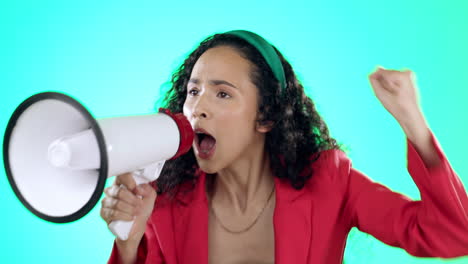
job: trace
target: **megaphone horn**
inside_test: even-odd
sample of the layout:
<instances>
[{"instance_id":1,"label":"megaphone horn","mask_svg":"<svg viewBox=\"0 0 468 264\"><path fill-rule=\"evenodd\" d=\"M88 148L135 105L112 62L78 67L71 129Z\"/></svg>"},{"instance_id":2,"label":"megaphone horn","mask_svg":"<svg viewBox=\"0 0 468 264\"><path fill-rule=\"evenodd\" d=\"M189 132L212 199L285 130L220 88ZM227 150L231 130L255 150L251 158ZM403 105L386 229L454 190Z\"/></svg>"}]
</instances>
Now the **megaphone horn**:
<instances>
[{"instance_id":1,"label":"megaphone horn","mask_svg":"<svg viewBox=\"0 0 468 264\"><path fill-rule=\"evenodd\" d=\"M103 192L106 178L128 172L133 172L137 184L153 181L158 177L166 160L180 156L189 150L193 141L194 133L187 119L181 114L174 114L166 109L160 109L159 113L146 115L109 118L95 120L83 105L71 97L58 92L47 92L34 95L27 99L17 107L8 123L4 139L3 154L6 173L13 190L24 206L37 216L50 222L63 223L74 221L84 216L95 206ZM133 222L113 221L109 227L114 234L124 241L127 237Z\"/></svg>"}]
</instances>

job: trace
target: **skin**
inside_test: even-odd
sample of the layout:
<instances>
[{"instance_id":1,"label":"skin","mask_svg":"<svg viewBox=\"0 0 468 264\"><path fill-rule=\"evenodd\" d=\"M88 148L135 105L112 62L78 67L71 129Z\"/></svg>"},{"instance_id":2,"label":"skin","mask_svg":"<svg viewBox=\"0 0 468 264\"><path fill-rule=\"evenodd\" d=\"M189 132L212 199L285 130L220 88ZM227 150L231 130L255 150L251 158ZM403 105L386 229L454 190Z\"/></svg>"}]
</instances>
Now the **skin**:
<instances>
[{"instance_id":1,"label":"skin","mask_svg":"<svg viewBox=\"0 0 468 264\"><path fill-rule=\"evenodd\" d=\"M265 142L265 134L269 129L263 126L259 126L256 121L257 117L258 99L257 89L250 80L251 65L249 61L240 56L237 51L229 47L217 47L209 50L202 55L196 63L192 72L190 79L197 82L189 82L187 89L188 93L183 110L194 128L201 127L216 139L216 149L214 155L208 159L200 158L195 142L194 144L195 156L200 167L204 172L217 174L214 189L213 202L223 206L229 205L236 213L245 213L249 204L260 194L262 200L268 196L273 186L273 180L264 148ZM215 80L223 81L220 85Z\"/></svg>"},{"instance_id":2,"label":"skin","mask_svg":"<svg viewBox=\"0 0 468 264\"><path fill-rule=\"evenodd\" d=\"M440 160L431 141L431 135L429 127L420 107L415 75L412 71L408 70L403 71L387 70L379 66L378 69L368 76L374 93L387 111L395 118L402 128L406 136L413 144L415 148L421 156L426 166L429 167L437 166Z\"/></svg>"},{"instance_id":3,"label":"skin","mask_svg":"<svg viewBox=\"0 0 468 264\"><path fill-rule=\"evenodd\" d=\"M187 89L188 93L183 110L194 128L201 127L216 139L216 151L209 159L201 159L195 142L194 149L198 164L203 171L210 173L216 173L213 190L208 190L208 198L214 211L223 225L232 230L241 230L253 223L265 205L274 186L273 176L265 150L265 134L270 128L257 124L258 91L251 81L249 75L252 69L250 62L239 55L237 51L229 47L217 47L209 50L202 55L194 66ZM274 259L273 219L274 201L271 200L253 228L242 234L232 234L223 230L212 212L209 219L209 263L266 263L273 263Z\"/></svg>"},{"instance_id":4,"label":"skin","mask_svg":"<svg viewBox=\"0 0 468 264\"><path fill-rule=\"evenodd\" d=\"M212 208L222 223L231 230L241 230L253 222L262 208L267 205L254 227L245 233L236 235L224 231L211 212L209 219L209 258L211 263L273 263L274 259L273 214L275 203L274 197L269 203L265 203L274 185L272 172L269 168L269 161L265 152L265 134L271 128L257 125L258 91L249 78L252 65L233 48L222 46L207 50L195 64L187 90L187 97L183 110L194 128L203 128L216 139L216 149L214 155L208 159L200 158L196 144L193 147L200 168L208 173L216 174L212 187L206 194ZM414 75L411 71L397 71L380 68L368 76L376 97L398 122L421 156L427 167L436 166L440 161L431 142L430 130L419 106ZM130 174L116 176L115 186L123 185L127 188L111 187L105 190L106 196L102 201L101 216L108 224L114 220L129 220L135 217L135 223L127 241L115 240L123 263L133 263L136 258L137 247L144 233L145 224L152 212L156 196L155 192L148 184L137 187Z\"/></svg>"}]
</instances>

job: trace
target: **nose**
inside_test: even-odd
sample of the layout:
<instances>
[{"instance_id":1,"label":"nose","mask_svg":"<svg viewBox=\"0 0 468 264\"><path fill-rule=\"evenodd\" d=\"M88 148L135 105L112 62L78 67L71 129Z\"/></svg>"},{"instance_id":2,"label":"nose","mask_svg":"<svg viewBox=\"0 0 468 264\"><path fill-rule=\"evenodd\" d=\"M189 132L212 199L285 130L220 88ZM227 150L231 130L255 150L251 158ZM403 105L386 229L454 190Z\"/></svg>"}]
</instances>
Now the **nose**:
<instances>
[{"instance_id":1,"label":"nose","mask_svg":"<svg viewBox=\"0 0 468 264\"><path fill-rule=\"evenodd\" d=\"M209 118L208 103L204 95L200 95L198 98L198 99L194 106L192 114L193 118L204 119L205 119Z\"/></svg>"},{"instance_id":2,"label":"nose","mask_svg":"<svg viewBox=\"0 0 468 264\"><path fill-rule=\"evenodd\" d=\"M194 117L199 118L205 118L203 119L207 118L207 117L206 113L202 112L198 113L200 112L196 111L194 113Z\"/></svg>"}]
</instances>

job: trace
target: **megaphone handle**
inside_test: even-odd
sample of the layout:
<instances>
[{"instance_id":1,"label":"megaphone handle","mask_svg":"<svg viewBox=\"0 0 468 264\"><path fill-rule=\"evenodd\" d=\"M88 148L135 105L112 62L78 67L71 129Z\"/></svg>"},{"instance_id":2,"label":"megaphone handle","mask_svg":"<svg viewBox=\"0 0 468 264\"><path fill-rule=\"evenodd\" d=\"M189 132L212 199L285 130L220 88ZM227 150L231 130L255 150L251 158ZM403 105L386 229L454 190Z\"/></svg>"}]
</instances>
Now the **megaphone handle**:
<instances>
[{"instance_id":1,"label":"megaphone handle","mask_svg":"<svg viewBox=\"0 0 468 264\"><path fill-rule=\"evenodd\" d=\"M132 227L134 222L134 220L130 221L116 220L118 221L112 221L108 226L111 232L117 237L121 240L127 240ZM150 180L140 175L143 175L138 171L133 173L132 174L134 179L137 185L148 183ZM124 187L119 187L122 188Z\"/></svg>"}]
</instances>

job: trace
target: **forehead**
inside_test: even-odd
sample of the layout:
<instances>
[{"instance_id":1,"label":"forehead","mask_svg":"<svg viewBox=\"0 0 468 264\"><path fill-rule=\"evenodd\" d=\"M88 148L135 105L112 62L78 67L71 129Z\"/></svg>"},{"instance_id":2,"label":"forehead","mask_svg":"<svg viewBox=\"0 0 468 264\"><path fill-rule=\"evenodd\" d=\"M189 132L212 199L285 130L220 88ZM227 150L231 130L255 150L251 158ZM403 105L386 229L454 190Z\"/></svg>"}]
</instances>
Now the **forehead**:
<instances>
[{"instance_id":1,"label":"forehead","mask_svg":"<svg viewBox=\"0 0 468 264\"><path fill-rule=\"evenodd\" d=\"M227 46L219 46L207 50L207 51L202 54L195 64L190 77L197 77L201 78L205 77L214 78L222 78L237 79L241 80L249 77L251 67L251 63L240 54L239 51L234 48Z\"/></svg>"}]
</instances>

